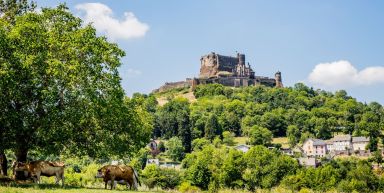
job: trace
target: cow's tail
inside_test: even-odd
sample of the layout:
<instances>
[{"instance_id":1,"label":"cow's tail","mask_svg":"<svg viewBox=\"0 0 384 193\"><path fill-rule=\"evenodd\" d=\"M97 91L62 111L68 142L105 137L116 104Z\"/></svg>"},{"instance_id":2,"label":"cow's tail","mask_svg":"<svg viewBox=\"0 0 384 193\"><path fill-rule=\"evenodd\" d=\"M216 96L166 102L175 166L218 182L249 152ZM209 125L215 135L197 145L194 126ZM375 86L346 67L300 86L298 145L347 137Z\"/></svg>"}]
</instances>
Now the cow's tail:
<instances>
[{"instance_id":1,"label":"cow's tail","mask_svg":"<svg viewBox=\"0 0 384 193\"><path fill-rule=\"evenodd\" d=\"M132 167L133 171L134 178L135 180L134 179L135 182L134 187L135 185L135 189L138 189L137 182L141 187L141 183L138 177L138 175L135 169Z\"/></svg>"}]
</instances>

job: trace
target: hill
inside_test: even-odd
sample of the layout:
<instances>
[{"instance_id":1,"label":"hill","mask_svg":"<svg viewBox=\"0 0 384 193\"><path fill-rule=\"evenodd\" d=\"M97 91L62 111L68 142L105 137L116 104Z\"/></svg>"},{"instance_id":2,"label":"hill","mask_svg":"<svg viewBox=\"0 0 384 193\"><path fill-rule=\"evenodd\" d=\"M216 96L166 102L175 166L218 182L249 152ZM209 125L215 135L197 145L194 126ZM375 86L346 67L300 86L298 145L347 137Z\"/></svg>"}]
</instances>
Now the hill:
<instances>
[{"instance_id":1,"label":"hill","mask_svg":"<svg viewBox=\"0 0 384 193\"><path fill-rule=\"evenodd\" d=\"M294 145L309 137L314 137L322 139L329 139L336 133L341 133L367 136L377 140L372 141L374 147L382 136L384 115L384 111L382 105L376 102L367 104L358 101L343 90L337 91L333 93L322 90L316 90L298 82L294 87L280 88L274 88L262 86L240 87L241 88L228 87L218 84L198 85L192 93L188 88L171 90L166 92L154 94L159 105L155 113L155 126L154 133L156 137L172 137L166 133L172 133L176 135L181 128L176 117L183 109L187 111L188 126L191 130L192 139L206 136L206 124L211 114L216 115L220 132L227 131L233 132L238 136L249 136L251 132L251 127L256 125L268 129L276 137L288 137L290 145Z\"/></svg>"}]
</instances>

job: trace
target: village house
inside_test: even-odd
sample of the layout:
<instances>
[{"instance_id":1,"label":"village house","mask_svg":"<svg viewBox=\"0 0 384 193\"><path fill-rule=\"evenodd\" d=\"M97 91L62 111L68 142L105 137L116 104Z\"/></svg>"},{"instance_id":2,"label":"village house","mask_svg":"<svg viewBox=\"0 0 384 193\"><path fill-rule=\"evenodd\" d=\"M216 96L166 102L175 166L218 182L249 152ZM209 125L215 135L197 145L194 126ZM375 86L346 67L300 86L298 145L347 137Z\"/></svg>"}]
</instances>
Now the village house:
<instances>
[{"instance_id":1,"label":"village house","mask_svg":"<svg viewBox=\"0 0 384 193\"><path fill-rule=\"evenodd\" d=\"M353 150L355 151L366 150L366 148L369 142L369 138L367 137L354 137L352 138L352 142Z\"/></svg>"},{"instance_id":2,"label":"village house","mask_svg":"<svg viewBox=\"0 0 384 193\"><path fill-rule=\"evenodd\" d=\"M326 155L327 151L327 147L326 143L322 140L318 139L310 138L303 143L303 151L306 155L307 156L311 157L312 156L319 157L323 157Z\"/></svg>"},{"instance_id":3,"label":"village house","mask_svg":"<svg viewBox=\"0 0 384 193\"><path fill-rule=\"evenodd\" d=\"M327 147L327 153L335 151L334 150L333 142L330 138L330 140L326 140L325 142Z\"/></svg>"},{"instance_id":4,"label":"village house","mask_svg":"<svg viewBox=\"0 0 384 193\"><path fill-rule=\"evenodd\" d=\"M155 140L151 140L147 145L147 147L148 147L152 150L157 150L158 148L158 144Z\"/></svg>"},{"instance_id":5,"label":"village house","mask_svg":"<svg viewBox=\"0 0 384 193\"><path fill-rule=\"evenodd\" d=\"M305 141L303 145L303 152L308 156L315 156L322 157L326 154L341 155L345 154L346 155L352 153L352 150L355 154L359 154L361 156L365 156L369 155L369 150L365 150L369 142L369 138L360 136L356 137L352 137L351 135L338 135L328 140L323 141L319 139L315 139L311 138ZM325 153L321 150L325 149Z\"/></svg>"},{"instance_id":6,"label":"village house","mask_svg":"<svg viewBox=\"0 0 384 193\"><path fill-rule=\"evenodd\" d=\"M337 152L338 151L347 151L352 150L352 139L351 135L336 135L338 136L334 136L331 140L333 141L333 150Z\"/></svg>"}]
</instances>

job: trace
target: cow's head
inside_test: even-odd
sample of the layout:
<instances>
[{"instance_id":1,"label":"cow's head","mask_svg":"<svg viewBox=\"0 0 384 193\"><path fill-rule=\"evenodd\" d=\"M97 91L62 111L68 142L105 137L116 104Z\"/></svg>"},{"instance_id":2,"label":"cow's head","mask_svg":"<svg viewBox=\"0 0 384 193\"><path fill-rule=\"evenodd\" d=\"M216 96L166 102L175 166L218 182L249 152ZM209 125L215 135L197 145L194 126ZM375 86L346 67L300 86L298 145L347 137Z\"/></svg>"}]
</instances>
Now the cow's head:
<instances>
[{"instance_id":1,"label":"cow's head","mask_svg":"<svg viewBox=\"0 0 384 193\"><path fill-rule=\"evenodd\" d=\"M23 171L28 169L27 166L27 164L26 163L14 161L12 164L12 167L14 171Z\"/></svg>"},{"instance_id":2,"label":"cow's head","mask_svg":"<svg viewBox=\"0 0 384 193\"><path fill-rule=\"evenodd\" d=\"M16 177L16 173L21 172L23 173L20 175L24 175L24 177L28 177L29 175L28 168L28 164L21 162L14 161L12 164L13 175Z\"/></svg>"},{"instance_id":3,"label":"cow's head","mask_svg":"<svg viewBox=\"0 0 384 193\"><path fill-rule=\"evenodd\" d=\"M103 171L103 168L100 168L100 170L99 168L95 177L96 178L104 178L105 175Z\"/></svg>"}]
</instances>

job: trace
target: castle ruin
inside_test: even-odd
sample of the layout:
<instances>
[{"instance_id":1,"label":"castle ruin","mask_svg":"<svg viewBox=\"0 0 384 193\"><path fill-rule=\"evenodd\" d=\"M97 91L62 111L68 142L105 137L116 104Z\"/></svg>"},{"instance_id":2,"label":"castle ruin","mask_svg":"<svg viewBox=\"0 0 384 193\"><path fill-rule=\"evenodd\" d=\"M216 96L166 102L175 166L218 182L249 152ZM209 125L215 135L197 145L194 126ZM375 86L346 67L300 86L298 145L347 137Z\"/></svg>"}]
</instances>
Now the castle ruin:
<instances>
[{"instance_id":1,"label":"castle ruin","mask_svg":"<svg viewBox=\"0 0 384 193\"><path fill-rule=\"evenodd\" d=\"M201 57L200 61L201 63L200 69L200 73L198 78L187 78L186 81L183 81L168 83L153 91L154 92L163 92L175 88L185 88L190 87L194 88L196 85L203 84L207 84L216 83L221 84L227 86L236 87L258 85L263 85L271 87L283 87L281 73L277 71L274 78L265 77L261 76L255 76L255 73L248 62L246 65L245 59L245 55L238 53L236 57L219 55L214 52L212 52L209 54Z\"/></svg>"}]
</instances>

